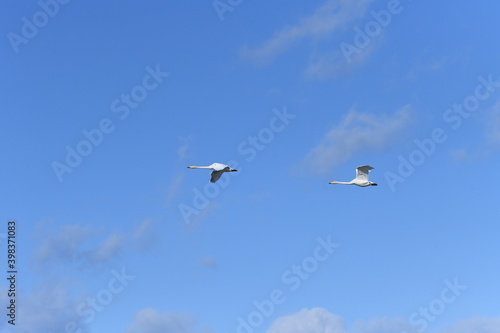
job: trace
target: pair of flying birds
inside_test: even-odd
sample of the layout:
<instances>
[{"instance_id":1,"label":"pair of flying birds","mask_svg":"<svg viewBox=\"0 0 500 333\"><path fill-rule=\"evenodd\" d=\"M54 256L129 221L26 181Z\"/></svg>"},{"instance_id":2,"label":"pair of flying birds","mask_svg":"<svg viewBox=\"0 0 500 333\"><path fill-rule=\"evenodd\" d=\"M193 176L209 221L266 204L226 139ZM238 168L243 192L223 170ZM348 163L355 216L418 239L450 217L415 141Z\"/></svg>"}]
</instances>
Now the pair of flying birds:
<instances>
[{"instance_id":1,"label":"pair of flying birds","mask_svg":"<svg viewBox=\"0 0 500 333\"><path fill-rule=\"evenodd\" d=\"M337 184L356 185L361 187L372 186L377 186L377 184L368 180L368 175L370 170L375 169L371 166L367 165L363 165L356 168L356 178L349 182L345 182L333 181L329 184ZM209 166L188 166L188 168L195 169L208 169L212 170L210 182L214 183L221 177L224 172L233 172L238 171L226 165L218 163L214 163Z\"/></svg>"}]
</instances>

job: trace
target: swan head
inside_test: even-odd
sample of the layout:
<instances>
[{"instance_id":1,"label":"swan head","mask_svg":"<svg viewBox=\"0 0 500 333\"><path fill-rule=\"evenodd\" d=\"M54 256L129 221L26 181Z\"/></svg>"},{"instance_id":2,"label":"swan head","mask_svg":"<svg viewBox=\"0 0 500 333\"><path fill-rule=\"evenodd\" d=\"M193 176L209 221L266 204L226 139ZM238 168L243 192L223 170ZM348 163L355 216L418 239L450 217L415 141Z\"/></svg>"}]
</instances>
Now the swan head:
<instances>
[{"instance_id":1,"label":"swan head","mask_svg":"<svg viewBox=\"0 0 500 333\"><path fill-rule=\"evenodd\" d=\"M339 182L335 181L333 181L328 184L336 184Z\"/></svg>"}]
</instances>

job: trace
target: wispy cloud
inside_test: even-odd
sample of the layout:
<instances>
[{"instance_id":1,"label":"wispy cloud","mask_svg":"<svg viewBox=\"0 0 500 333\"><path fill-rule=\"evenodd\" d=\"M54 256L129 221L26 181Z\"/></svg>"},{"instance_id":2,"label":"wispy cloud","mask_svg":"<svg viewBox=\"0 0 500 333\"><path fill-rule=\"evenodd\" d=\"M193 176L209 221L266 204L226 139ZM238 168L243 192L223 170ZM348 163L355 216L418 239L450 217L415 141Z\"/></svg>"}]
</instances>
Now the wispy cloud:
<instances>
[{"instance_id":1,"label":"wispy cloud","mask_svg":"<svg viewBox=\"0 0 500 333\"><path fill-rule=\"evenodd\" d=\"M65 225L61 227L58 233L52 233L49 235L42 235L42 243L38 252L37 253L37 260L44 263L50 260L58 259L67 262L75 260L81 253L81 246L92 236L97 232L88 226L81 226L77 224L73 225Z\"/></svg>"},{"instance_id":2,"label":"wispy cloud","mask_svg":"<svg viewBox=\"0 0 500 333\"><path fill-rule=\"evenodd\" d=\"M100 262L103 261L107 261L117 255L123 248L125 243L125 236L118 233L113 233L89 253L90 258Z\"/></svg>"},{"instance_id":3,"label":"wispy cloud","mask_svg":"<svg viewBox=\"0 0 500 333\"><path fill-rule=\"evenodd\" d=\"M215 268L217 267L217 263L214 258L210 256L205 256L207 257L203 257L200 261L200 264L205 267L210 268Z\"/></svg>"},{"instance_id":4,"label":"wispy cloud","mask_svg":"<svg viewBox=\"0 0 500 333\"><path fill-rule=\"evenodd\" d=\"M75 309L80 301L74 294L75 286L59 278L47 279L30 290L20 293L18 302L22 305L22 320L16 320L15 328L11 331L2 329L9 326L4 319L0 324L0 331L5 332L27 333L38 332L59 332L64 328L67 323L72 323L82 330L80 332L88 332L87 325L84 321L84 317L79 316L75 313ZM0 293L0 302L3 308L4 303L3 299L7 293Z\"/></svg>"},{"instance_id":5,"label":"wispy cloud","mask_svg":"<svg viewBox=\"0 0 500 333\"><path fill-rule=\"evenodd\" d=\"M124 246L125 237L118 233L111 233L106 239L99 241L95 239L102 238L101 233L98 229L93 229L89 226L69 225L65 225L60 228L58 233L51 235L45 235L39 252L36 259L38 264L46 264L52 262L60 262L79 265L83 267L92 267L98 264L106 263L117 255Z\"/></svg>"},{"instance_id":6,"label":"wispy cloud","mask_svg":"<svg viewBox=\"0 0 500 333\"><path fill-rule=\"evenodd\" d=\"M500 149L500 101L493 106L486 116L487 123L486 132L486 136L489 143L493 145L496 149Z\"/></svg>"},{"instance_id":7,"label":"wispy cloud","mask_svg":"<svg viewBox=\"0 0 500 333\"><path fill-rule=\"evenodd\" d=\"M166 199L167 205L179 195L184 179L184 174L179 173L173 176L172 177L170 183L166 189Z\"/></svg>"},{"instance_id":8,"label":"wispy cloud","mask_svg":"<svg viewBox=\"0 0 500 333\"><path fill-rule=\"evenodd\" d=\"M19 304L23 304L22 309L22 319L16 323L15 332L25 333L38 332L59 332L71 326L82 332L88 332L89 326L88 317L80 314L76 311L89 301L87 286L84 280L88 273L82 272L81 268L90 269L106 267L123 252L132 249L136 245L141 249L146 242L153 243L154 225L153 220L147 219L127 233L113 232L106 234L101 229L87 225L73 224L47 227L50 222L41 222L35 232L35 244L34 259L26 270L42 270L41 274L32 274L37 280L27 290L19 295ZM0 305L5 305L7 293L0 290ZM3 320L0 324L0 332L5 327ZM54 267L63 267L63 270L55 270ZM46 233L42 230L51 230Z\"/></svg>"},{"instance_id":9,"label":"wispy cloud","mask_svg":"<svg viewBox=\"0 0 500 333\"><path fill-rule=\"evenodd\" d=\"M142 251L148 249L154 244L156 239L153 220L146 219L134 229L127 233L123 233L114 231L106 235L100 228L94 228L89 225L83 226L78 224L68 225L63 225L59 227L51 227L52 232L49 234L41 233L35 237L42 242L35 256L35 264L43 266L54 262L74 265L78 267L90 268L102 264L106 264L118 257L122 252L132 249L134 245Z\"/></svg>"},{"instance_id":10,"label":"wispy cloud","mask_svg":"<svg viewBox=\"0 0 500 333\"><path fill-rule=\"evenodd\" d=\"M343 118L341 122L330 129L318 145L311 149L304 159L302 164L314 172L319 173L327 173L334 167L346 161L358 153L364 151L376 150L380 151L390 146L394 143L394 139L404 131L412 123L412 110L410 106L406 105L398 110L392 115L378 115L359 112L352 108Z\"/></svg>"},{"instance_id":11,"label":"wispy cloud","mask_svg":"<svg viewBox=\"0 0 500 333\"><path fill-rule=\"evenodd\" d=\"M148 250L157 242L159 237L156 232L155 227L155 222L151 219L145 219L132 233L132 239L134 243L138 246L139 250L144 251Z\"/></svg>"},{"instance_id":12,"label":"wispy cloud","mask_svg":"<svg viewBox=\"0 0 500 333\"><path fill-rule=\"evenodd\" d=\"M373 41L359 53L352 57L351 61L347 62L344 55L340 50L336 50L325 52L317 52L311 55L308 65L304 72L306 77L310 79L325 79L345 75L351 72L355 69L363 65L370 57L373 52L380 43Z\"/></svg>"},{"instance_id":13,"label":"wispy cloud","mask_svg":"<svg viewBox=\"0 0 500 333\"><path fill-rule=\"evenodd\" d=\"M179 157L179 160L183 160L187 158L188 156L187 152L191 144L194 140L194 137L190 135L191 136L183 137L179 137L179 139L181 142L181 146L178 148L177 153Z\"/></svg>"},{"instance_id":14,"label":"wispy cloud","mask_svg":"<svg viewBox=\"0 0 500 333\"><path fill-rule=\"evenodd\" d=\"M207 205L207 206L201 209L198 214L194 215L190 218L190 223L186 224L187 223L183 223L187 229L187 230L191 231L196 230L201 226L203 221L209 217L215 211L219 208L220 208L219 204L213 201L210 201Z\"/></svg>"},{"instance_id":15,"label":"wispy cloud","mask_svg":"<svg viewBox=\"0 0 500 333\"><path fill-rule=\"evenodd\" d=\"M179 195L181 190L184 179L184 174L179 171L171 175L170 184L166 187L165 192L166 206L170 206L171 202L176 199ZM181 144L180 145L176 152L178 156L178 162L179 164L185 161L189 156L188 151L192 144L194 140L194 136L188 135L190 136L182 136L178 137ZM185 169L180 168L184 171Z\"/></svg>"},{"instance_id":16,"label":"wispy cloud","mask_svg":"<svg viewBox=\"0 0 500 333\"><path fill-rule=\"evenodd\" d=\"M438 58L434 58L428 59L425 54L414 60L414 63L410 69L408 76L410 79L414 79L418 78L424 74L428 74L442 70L446 66L450 66L450 63L454 63L454 59L448 56L442 56Z\"/></svg>"},{"instance_id":17,"label":"wispy cloud","mask_svg":"<svg viewBox=\"0 0 500 333\"><path fill-rule=\"evenodd\" d=\"M245 59L262 63L271 61L278 55L288 50L305 38L322 38L330 36L335 31L346 28L349 23L364 16L368 7L372 0L328 0L312 14L303 18L296 24L282 29L275 33L274 36L266 41L260 46L253 48L244 45L240 52L241 56Z\"/></svg>"},{"instance_id":18,"label":"wispy cloud","mask_svg":"<svg viewBox=\"0 0 500 333\"><path fill-rule=\"evenodd\" d=\"M452 151L451 150L450 154L454 161L457 162L462 162L470 160L472 158L470 154L468 153L466 149L456 149Z\"/></svg>"},{"instance_id":19,"label":"wispy cloud","mask_svg":"<svg viewBox=\"0 0 500 333\"><path fill-rule=\"evenodd\" d=\"M136 313L132 322L125 331L125 333L190 333L201 332L197 328L197 322L192 316L176 313L161 313L155 309L151 308L145 308Z\"/></svg>"}]
</instances>

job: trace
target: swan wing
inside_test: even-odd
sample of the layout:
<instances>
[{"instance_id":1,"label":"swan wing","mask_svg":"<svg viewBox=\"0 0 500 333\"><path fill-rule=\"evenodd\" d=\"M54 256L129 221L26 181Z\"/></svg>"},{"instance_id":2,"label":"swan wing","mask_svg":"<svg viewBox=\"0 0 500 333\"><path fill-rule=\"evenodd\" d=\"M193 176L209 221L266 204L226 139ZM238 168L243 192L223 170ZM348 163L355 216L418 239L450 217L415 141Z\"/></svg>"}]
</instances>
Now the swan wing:
<instances>
[{"instance_id":1,"label":"swan wing","mask_svg":"<svg viewBox=\"0 0 500 333\"><path fill-rule=\"evenodd\" d=\"M211 179L210 181L211 183L215 183L221 176L221 175L225 172L221 170L219 171L216 170L212 171L211 175Z\"/></svg>"},{"instance_id":2,"label":"swan wing","mask_svg":"<svg viewBox=\"0 0 500 333\"><path fill-rule=\"evenodd\" d=\"M367 165L363 165L356 168L356 178L357 180L368 181L368 177L369 173L370 170L375 169L371 166Z\"/></svg>"}]
</instances>

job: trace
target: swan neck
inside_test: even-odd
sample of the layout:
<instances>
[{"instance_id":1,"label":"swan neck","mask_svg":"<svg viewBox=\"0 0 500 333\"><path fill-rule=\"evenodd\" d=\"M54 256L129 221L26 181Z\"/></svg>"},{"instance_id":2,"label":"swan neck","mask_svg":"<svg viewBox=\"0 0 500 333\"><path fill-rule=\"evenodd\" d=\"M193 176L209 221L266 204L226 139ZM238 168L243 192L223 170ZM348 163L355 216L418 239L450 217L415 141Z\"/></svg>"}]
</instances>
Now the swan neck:
<instances>
[{"instance_id":1,"label":"swan neck","mask_svg":"<svg viewBox=\"0 0 500 333\"><path fill-rule=\"evenodd\" d=\"M213 169L209 166L191 166L190 168L205 169Z\"/></svg>"}]
</instances>

